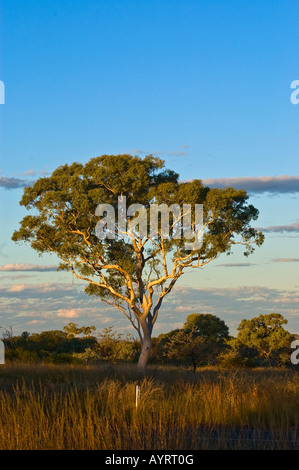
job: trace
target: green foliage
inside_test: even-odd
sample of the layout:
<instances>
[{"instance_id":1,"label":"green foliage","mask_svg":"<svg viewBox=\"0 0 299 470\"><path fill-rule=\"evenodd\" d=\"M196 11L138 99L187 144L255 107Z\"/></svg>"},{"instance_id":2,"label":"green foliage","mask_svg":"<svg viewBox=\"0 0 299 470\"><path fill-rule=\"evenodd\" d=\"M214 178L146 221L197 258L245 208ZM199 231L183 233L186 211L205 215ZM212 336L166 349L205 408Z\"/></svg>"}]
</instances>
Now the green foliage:
<instances>
[{"instance_id":1,"label":"green foliage","mask_svg":"<svg viewBox=\"0 0 299 470\"><path fill-rule=\"evenodd\" d=\"M202 360L207 359L207 355L208 349L206 344L203 338L197 335L195 335L193 330L179 330L169 340L165 354L169 359L173 358L177 359L186 358L190 358L192 362L194 373L195 371L201 356Z\"/></svg>"},{"instance_id":2,"label":"green foliage","mask_svg":"<svg viewBox=\"0 0 299 470\"><path fill-rule=\"evenodd\" d=\"M153 338L152 345L151 357L151 361L154 363L162 364L166 362L170 359L167 355L168 346L172 338L179 330L180 329L176 329L169 332L161 334L156 338ZM175 359L177 358L172 357L171 360Z\"/></svg>"},{"instance_id":3,"label":"green foliage","mask_svg":"<svg viewBox=\"0 0 299 470\"><path fill-rule=\"evenodd\" d=\"M293 337L289 332L284 329L283 325L287 323L287 320L281 315L277 313L272 313L265 315L260 315L249 320L243 319L238 328L237 340L239 344L256 350L259 357L268 362L269 366L273 364L277 365L281 362L284 354L290 350L290 345Z\"/></svg>"},{"instance_id":4,"label":"green foliage","mask_svg":"<svg viewBox=\"0 0 299 470\"><path fill-rule=\"evenodd\" d=\"M17 347L13 349L6 349L5 354L5 358L6 362L15 361L17 361L27 363L36 363L39 361L39 357L37 353L37 352L31 350L27 350L23 347Z\"/></svg>"},{"instance_id":5,"label":"green foliage","mask_svg":"<svg viewBox=\"0 0 299 470\"><path fill-rule=\"evenodd\" d=\"M218 356L225 346L224 340L228 338L228 328L224 322L214 315L210 314L199 314L193 313L187 317L182 329L174 331L162 339L164 344L162 345L163 353L168 359L176 359L189 358L192 363L194 372L198 365L215 364Z\"/></svg>"},{"instance_id":6,"label":"green foliage","mask_svg":"<svg viewBox=\"0 0 299 470\"><path fill-rule=\"evenodd\" d=\"M127 333L126 335L118 334L110 327L103 329L99 336L97 343L91 348L86 348L84 352L72 354L73 356L83 362L100 362L105 361L109 363L124 362L135 362L138 352L136 343L131 338Z\"/></svg>"},{"instance_id":7,"label":"green foliage","mask_svg":"<svg viewBox=\"0 0 299 470\"><path fill-rule=\"evenodd\" d=\"M228 338L229 329L223 320L212 314L203 314L193 313L188 315L182 329L187 330L193 330L195 334L205 339L212 341L224 340L224 339Z\"/></svg>"},{"instance_id":8,"label":"green foliage","mask_svg":"<svg viewBox=\"0 0 299 470\"><path fill-rule=\"evenodd\" d=\"M72 357L79 362L86 363L95 363L99 362L101 358L100 357L97 348L89 348L91 347L87 348L82 352L72 354Z\"/></svg>"},{"instance_id":9,"label":"green foliage","mask_svg":"<svg viewBox=\"0 0 299 470\"><path fill-rule=\"evenodd\" d=\"M70 362L72 353L79 353L85 351L86 348L94 346L96 343L96 338L90 337L76 338L72 336L68 336L65 331L55 330L41 332L40 334L35 333L30 335L28 332L24 332L19 336L14 336L5 340L6 352L6 358L9 360L17 360L25 362L36 362L40 361L55 362Z\"/></svg>"},{"instance_id":10,"label":"green foliage","mask_svg":"<svg viewBox=\"0 0 299 470\"><path fill-rule=\"evenodd\" d=\"M243 344L235 338L230 338L225 341L226 347L220 353L218 357L218 363L221 367L226 368L233 368L256 367L261 365L259 361L259 357L257 352L255 348L247 346Z\"/></svg>"},{"instance_id":11,"label":"green foliage","mask_svg":"<svg viewBox=\"0 0 299 470\"><path fill-rule=\"evenodd\" d=\"M114 331L112 327L104 328L103 331L100 335L97 347L100 358L109 361L109 362L124 361L130 362L136 359L137 349L135 342L131 338L129 334L124 335L118 334Z\"/></svg>"}]
</instances>

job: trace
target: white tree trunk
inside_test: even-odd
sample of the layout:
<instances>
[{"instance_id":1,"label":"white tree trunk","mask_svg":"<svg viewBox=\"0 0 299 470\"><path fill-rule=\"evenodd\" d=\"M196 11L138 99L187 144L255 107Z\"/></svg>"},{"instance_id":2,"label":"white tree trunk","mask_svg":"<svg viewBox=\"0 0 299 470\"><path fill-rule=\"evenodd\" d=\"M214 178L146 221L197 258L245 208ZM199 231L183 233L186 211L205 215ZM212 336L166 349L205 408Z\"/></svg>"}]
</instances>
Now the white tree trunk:
<instances>
[{"instance_id":1,"label":"white tree trunk","mask_svg":"<svg viewBox=\"0 0 299 470\"><path fill-rule=\"evenodd\" d=\"M152 343L151 337L152 329L151 314L148 312L144 314L143 318L140 319L140 325L142 330L143 336L143 338L141 342L141 350L138 363L138 368L143 371L144 371L147 365L150 355Z\"/></svg>"},{"instance_id":2,"label":"white tree trunk","mask_svg":"<svg viewBox=\"0 0 299 470\"><path fill-rule=\"evenodd\" d=\"M146 367L150 356L151 346L152 343L150 335L148 335L148 336L144 338L142 343L141 350L138 362L138 368L142 370L144 370Z\"/></svg>"}]
</instances>

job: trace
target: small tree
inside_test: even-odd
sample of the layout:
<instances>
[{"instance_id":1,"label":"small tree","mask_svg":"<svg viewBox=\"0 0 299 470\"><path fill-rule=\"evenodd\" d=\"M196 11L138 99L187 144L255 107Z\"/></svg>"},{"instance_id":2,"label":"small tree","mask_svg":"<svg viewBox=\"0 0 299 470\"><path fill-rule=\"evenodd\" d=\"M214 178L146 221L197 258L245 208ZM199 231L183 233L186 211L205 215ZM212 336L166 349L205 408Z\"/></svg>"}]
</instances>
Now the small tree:
<instances>
[{"instance_id":1,"label":"small tree","mask_svg":"<svg viewBox=\"0 0 299 470\"><path fill-rule=\"evenodd\" d=\"M166 357L179 359L185 357L189 357L192 362L194 373L199 364L206 364L210 362L215 363L217 356L224 346L224 342L228 337L228 328L224 322L216 316L211 314L194 314L189 315L184 323L183 328L175 332L169 338L164 347L165 351L164 353Z\"/></svg>"},{"instance_id":2,"label":"small tree","mask_svg":"<svg viewBox=\"0 0 299 470\"><path fill-rule=\"evenodd\" d=\"M255 348L260 358L268 362L270 367L272 362L277 363L278 357L287 349L289 349L293 336L282 327L288 322L281 314L275 313L270 313L272 314L260 315L249 320L243 319L238 328L237 342L242 346L246 346L249 348Z\"/></svg>"},{"instance_id":3,"label":"small tree","mask_svg":"<svg viewBox=\"0 0 299 470\"><path fill-rule=\"evenodd\" d=\"M260 246L264 236L249 225L258 218L258 210L248 203L246 191L231 188L215 189L204 187L201 181L179 182L179 174L164 168L164 162L150 155L142 159L136 156L127 155L109 156L105 155L91 160L85 164L75 163L57 168L50 177L38 179L32 187L25 188L21 204L33 213L24 217L19 228L12 236L13 241L30 243L31 247L40 253L55 253L61 261L59 268L69 271L77 278L87 283L86 292L90 295L95 295L122 312L137 331L141 342L141 350L138 364L141 369L145 368L150 355L152 332L164 299L173 289L179 278L190 268L201 268L224 253L230 253L234 245L239 244L244 245L244 253L247 257L253 250L255 245ZM203 205L202 243L186 249L186 242L191 243L190 236L196 241L198 225L193 211L189 216L190 230L181 236L184 226L183 218L177 216L173 205L181 207L185 205ZM160 219L153 236L149 226L151 210L155 203L158 212L166 206L171 209L168 214L169 237L165 237ZM107 238L99 239L95 228L104 221L97 212L98 206L105 207L105 203L114 208L114 223L106 226ZM135 214L124 214L119 209L119 201L125 198L127 206L136 208ZM146 213L146 235L141 233L138 209Z\"/></svg>"},{"instance_id":4,"label":"small tree","mask_svg":"<svg viewBox=\"0 0 299 470\"><path fill-rule=\"evenodd\" d=\"M171 337L167 345L165 355L168 359L176 358L174 359L190 358L193 366L193 371L195 372L197 367L200 360L207 355L207 344L203 338L194 334L196 332L193 330L186 331L182 330L179 330Z\"/></svg>"}]
</instances>

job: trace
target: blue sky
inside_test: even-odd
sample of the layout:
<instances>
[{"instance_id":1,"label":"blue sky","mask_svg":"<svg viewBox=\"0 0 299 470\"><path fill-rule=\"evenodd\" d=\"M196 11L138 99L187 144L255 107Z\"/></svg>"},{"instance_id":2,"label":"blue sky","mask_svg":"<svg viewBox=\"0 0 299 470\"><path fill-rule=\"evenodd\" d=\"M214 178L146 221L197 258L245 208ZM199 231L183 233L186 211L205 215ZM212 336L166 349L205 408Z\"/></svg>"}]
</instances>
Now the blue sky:
<instances>
[{"instance_id":1,"label":"blue sky","mask_svg":"<svg viewBox=\"0 0 299 470\"><path fill-rule=\"evenodd\" d=\"M52 266L57 262L50 257L40 258L29 248L15 245L9 238L26 211L18 205L24 184L52 171L59 165L76 161L85 162L96 155L128 153L143 155L151 152L165 160L167 166L180 173L182 179L200 178L216 186L228 184L248 189L251 202L261 211L257 226L265 228L266 244L247 260L237 250L233 256L221 258L212 266L185 276L161 312L156 334L182 324L187 314L194 311L214 313L225 320L233 333L241 319L275 311L286 316L290 331L299 332L298 288L299 182L298 154L299 142L299 106L291 103L291 81L298 79L299 4L286 0L251 1L129 0L50 0L1 0L0 80L5 83L5 105L0 105L0 215L1 219L0 262L0 324L12 325L15 333L61 328L69 321L85 324L95 324L98 329L114 323L117 328L130 328L121 317L95 299L86 298L80 286L64 274L42 269L41 265Z\"/></svg>"}]
</instances>

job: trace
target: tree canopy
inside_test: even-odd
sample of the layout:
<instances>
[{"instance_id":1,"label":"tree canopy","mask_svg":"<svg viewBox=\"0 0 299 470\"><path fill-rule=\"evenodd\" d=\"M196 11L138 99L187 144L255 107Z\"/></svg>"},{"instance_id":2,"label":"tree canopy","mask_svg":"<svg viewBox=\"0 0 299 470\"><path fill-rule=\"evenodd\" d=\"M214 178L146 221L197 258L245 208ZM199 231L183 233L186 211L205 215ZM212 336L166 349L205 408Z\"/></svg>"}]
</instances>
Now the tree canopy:
<instances>
[{"instance_id":1,"label":"tree canopy","mask_svg":"<svg viewBox=\"0 0 299 470\"><path fill-rule=\"evenodd\" d=\"M193 314L188 315L184 324L183 328L188 331L191 330L198 336L213 341L222 340L228 337L229 330L227 326L223 320L214 315L209 313L205 314L191 313Z\"/></svg>"},{"instance_id":2,"label":"tree canopy","mask_svg":"<svg viewBox=\"0 0 299 470\"><path fill-rule=\"evenodd\" d=\"M251 222L257 219L259 211L248 202L248 196L245 190L237 190L233 188L213 189L204 186L199 179L181 183L176 172L166 169L162 160L149 155L144 158L130 155L104 155L92 159L85 164L79 163L67 164L59 167L48 177L39 178L33 185L25 188L20 204L30 211L30 215L25 216L11 238L16 242L26 242L39 253L54 253L60 260L59 268L72 272L76 278L86 281L86 294L99 296L102 300L118 309L128 318L139 335L142 347L139 362L140 367L145 367L150 353L152 331L165 296L170 293L178 280L188 268L201 268L224 253L230 254L235 244L243 245L245 257L253 252L255 246L263 244L263 235L251 226ZM136 204L145 208L147 215L150 215L151 205L202 205L203 210L202 243L196 249L186 250L186 236L164 238L159 224L155 238L150 234L140 237L135 225L137 213L126 216L125 227L118 211L119 199L124 197L128 205ZM107 204L115 208L115 237L99 239L96 233L96 227L101 218L97 211L97 206ZM171 211L168 219L170 228L183 229L183 219L176 220ZM196 237L196 219L193 211L190 216L192 235Z\"/></svg>"},{"instance_id":3,"label":"tree canopy","mask_svg":"<svg viewBox=\"0 0 299 470\"><path fill-rule=\"evenodd\" d=\"M238 334L236 339L239 344L255 349L258 353L260 357L266 360L271 364L271 360L275 360L276 356L284 350L289 350L293 336L282 326L288 322L281 314L275 313L270 313L272 314L260 315L249 320L245 319L242 320L238 328Z\"/></svg>"}]
</instances>

